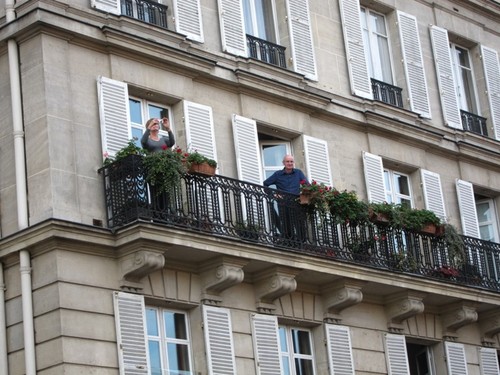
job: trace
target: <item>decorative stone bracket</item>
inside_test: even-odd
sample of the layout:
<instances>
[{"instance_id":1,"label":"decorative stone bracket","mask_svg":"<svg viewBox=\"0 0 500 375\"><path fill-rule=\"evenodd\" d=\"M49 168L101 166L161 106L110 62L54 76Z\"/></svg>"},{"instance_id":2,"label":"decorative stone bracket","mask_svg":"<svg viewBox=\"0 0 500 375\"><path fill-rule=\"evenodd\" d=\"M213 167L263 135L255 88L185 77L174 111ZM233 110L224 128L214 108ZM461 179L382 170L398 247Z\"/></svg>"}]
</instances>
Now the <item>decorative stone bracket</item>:
<instances>
[{"instance_id":1,"label":"decorative stone bracket","mask_svg":"<svg viewBox=\"0 0 500 375\"><path fill-rule=\"evenodd\" d=\"M480 314L478 320L482 338L483 345L488 346L493 346L497 343L494 336L500 333L500 309L494 309L494 310L483 313Z\"/></svg>"},{"instance_id":2,"label":"decorative stone bracket","mask_svg":"<svg viewBox=\"0 0 500 375\"><path fill-rule=\"evenodd\" d=\"M123 288L138 289L142 289L142 285L140 281L143 277L164 267L165 263L165 259L163 253L161 253L143 250L140 250L126 256L120 261L121 273L122 273L121 286Z\"/></svg>"},{"instance_id":3,"label":"decorative stone bracket","mask_svg":"<svg viewBox=\"0 0 500 375\"><path fill-rule=\"evenodd\" d=\"M422 302L426 295L427 294L411 291L407 291L405 292L395 294L387 298L385 306L386 315L388 319L388 329L393 332L401 333L403 330L402 322L405 320L423 312L424 310L424 303Z\"/></svg>"},{"instance_id":4,"label":"decorative stone bracket","mask_svg":"<svg viewBox=\"0 0 500 375\"><path fill-rule=\"evenodd\" d=\"M326 310L324 317L325 322L338 324L342 320L340 313L346 308L362 302L363 296L361 289L366 282L351 280L343 280L335 282L323 289L322 294L324 303Z\"/></svg>"},{"instance_id":5,"label":"decorative stone bracket","mask_svg":"<svg viewBox=\"0 0 500 375\"><path fill-rule=\"evenodd\" d=\"M278 298L284 295L291 293L296 290L297 283L294 277L301 271L296 269L281 267L274 267L257 275L255 279L256 281L254 286L256 298L257 311L267 313L272 313L276 308L273 302Z\"/></svg>"},{"instance_id":6,"label":"decorative stone bracket","mask_svg":"<svg viewBox=\"0 0 500 375\"><path fill-rule=\"evenodd\" d=\"M476 322L478 319L478 315L475 303L460 302L462 303L455 304L444 310L443 314L441 316L441 320L443 327L443 337L450 340L454 340L457 336L456 331L460 328L466 325Z\"/></svg>"}]
</instances>

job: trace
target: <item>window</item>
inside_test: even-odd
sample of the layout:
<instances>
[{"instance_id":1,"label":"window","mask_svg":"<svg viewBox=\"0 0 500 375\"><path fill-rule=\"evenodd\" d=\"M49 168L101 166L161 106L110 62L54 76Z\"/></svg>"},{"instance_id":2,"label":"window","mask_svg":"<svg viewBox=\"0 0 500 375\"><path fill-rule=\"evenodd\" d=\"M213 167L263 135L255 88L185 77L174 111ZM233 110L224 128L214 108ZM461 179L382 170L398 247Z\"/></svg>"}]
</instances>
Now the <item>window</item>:
<instances>
[{"instance_id":1,"label":"window","mask_svg":"<svg viewBox=\"0 0 500 375\"><path fill-rule=\"evenodd\" d=\"M190 346L188 322L187 316L184 312L165 310L160 308L150 307L146 307L146 313L147 335L149 355L151 370L152 375L172 374L179 375L187 375L192 374L191 369Z\"/></svg>"},{"instance_id":2,"label":"window","mask_svg":"<svg viewBox=\"0 0 500 375\"><path fill-rule=\"evenodd\" d=\"M431 348L428 346L410 343L407 343L406 345L410 375L431 375L435 374L434 370L434 366Z\"/></svg>"},{"instance_id":3,"label":"window","mask_svg":"<svg viewBox=\"0 0 500 375\"><path fill-rule=\"evenodd\" d=\"M264 40L275 43L278 43L277 33L274 26L275 24L275 10L274 0L243 0L244 20L246 33Z\"/></svg>"},{"instance_id":4,"label":"window","mask_svg":"<svg viewBox=\"0 0 500 375\"><path fill-rule=\"evenodd\" d=\"M280 326L279 328L280 350L284 375L314 375L314 362L311 335L310 330Z\"/></svg>"},{"instance_id":5,"label":"window","mask_svg":"<svg viewBox=\"0 0 500 375\"><path fill-rule=\"evenodd\" d=\"M121 0L121 12L122 14L142 21L148 23L165 28L167 28L167 7L161 4L161 1L149 0L151 1L125 0Z\"/></svg>"},{"instance_id":6,"label":"window","mask_svg":"<svg viewBox=\"0 0 500 375\"><path fill-rule=\"evenodd\" d=\"M471 113L479 114L479 110L477 106L476 93L469 51L466 49L451 43L451 49L452 61L454 66L454 70L457 94L458 96L460 109L464 110Z\"/></svg>"},{"instance_id":7,"label":"window","mask_svg":"<svg viewBox=\"0 0 500 375\"><path fill-rule=\"evenodd\" d=\"M261 142L261 147L262 157L264 172L264 180L271 176L274 172L278 170L283 169L283 165L282 161L284 156L291 153L290 148L290 144L287 142Z\"/></svg>"},{"instance_id":8,"label":"window","mask_svg":"<svg viewBox=\"0 0 500 375\"><path fill-rule=\"evenodd\" d=\"M412 200L410 186L410 181L409 176L394 171L388 170L384 170L384 177L386 196L386 201L389 203L403 204L412 207Z\"/></svg>"},{"instance_id":9,"label":"window","mask_svg":"<svg viewBox=\"0 0 500 375\"><path fill-rule=\"evenodd\" d=\"M476 201L476 209L478 218L479 228L480 235L481 239L488 241L499 242L497 230L497 222L495 212L495 206L493 200L489 199L485 199Z\"/></svg>"},{"instance_id":10,"label":"window","mask_svg":"<svg viewBox=\"0 0 500 375\"><path fill-rule=\"evenodd\" d=\"M161 118L168 117L171 125L173 120L169 117L171 112L169 107L167 107L141 99L129 97L129 105L131 128L131 133L133 138L136 139L136 144L140 147L140 139L144 131L146 121L150 118ZM169 134L164 129L160 129L160 134L165 136ZM173 125L172 130L173 132Z\"/></svg>"}]
</instances>

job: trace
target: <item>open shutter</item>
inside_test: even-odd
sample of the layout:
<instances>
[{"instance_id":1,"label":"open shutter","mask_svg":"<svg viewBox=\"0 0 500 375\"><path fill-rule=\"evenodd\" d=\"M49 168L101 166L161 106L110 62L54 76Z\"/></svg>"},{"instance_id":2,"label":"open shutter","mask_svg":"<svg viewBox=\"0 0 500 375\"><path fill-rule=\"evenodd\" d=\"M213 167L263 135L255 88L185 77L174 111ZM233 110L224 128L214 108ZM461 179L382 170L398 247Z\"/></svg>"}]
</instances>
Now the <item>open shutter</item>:
<instances>
[{"instance_id":1,"label":"open shutter","mask_svg":"<svg viewBox=\"0 0 500 375\"><path fill-rule=\"evenodd\" d=\"M348 327L329 324L325 324L327 344L327 350L329 361L330 375L355 375L354 369L351 343L350 332Z\"/></svg>"},{"instance_id":2,"label":"open shutter","mask_svg":"<svg viewBox=\"0 0 500 375\"><path fill-rule=\"evenodd\" d=\"M367 188L368 202L382 203L382 202L386 201L384 174L382 158L377 155L371 154L363 151L363 157L365 180L366 186Z\"/></svg>"},{"instance_id":3,"label":"open shutter","mask_svg":"<svg viewBox=\"0 0 500 375\"><path fill-rule=\"evenodd\" d=\"M473 185L469 182L457 179L456 182L456 186L458 198L459 207L461 216L462 230L463 234L470 237L480 238L479 226L477 216L473 187Z\"/></svg>"},{"instance_id":4,"label":"open shutter","mask_svg":"<svg viewBox=\"0 0 500 375\"><path fill-rule=\"evenodd\" d=\"M200 0L177 0L173 2L174 6L174 16L176 31L187 36L189 39L200 42L204 42L201 12L200 4Z\"/></svg>"},{"instance_id":5,"label":"open shutter","mask_svg":"<svg viewBox=\"0 0 500 375\"><path fill-rule=\"evenodd\" d=\"M184 113L186 128L186 134L188 149L191 151L196 151L205 156L211 159L217 160L212 110L211 107L191 102L184 101Z\"/></svg>"},{"instance_id":6,"label":"open shutter","mask_svg":"<svg viewBox=\"0 0 500 375\"><path fill-rule=\"evenodd\" d=\"M91 7L95 8L95 9L114 14L119 15L121 14L120 4L120 0L91 0Z\"/></svg>"},{"instance_id":7,"label":"open shutter","mask_svg":"<svg viewBox=\"0 0 500 375\"><path fill-rule=\"evenodd\" d=\"M116 329L120 375L133 375L150 374L149 358L147 348L147 336L145 315L144 296L121 292L113 292Z\"/></svg>"},{"instance_id":8,"label":"open shutter","mask_svg":"<svg viewBox=\"0 0 500 375\"><path fill-rule=\"evenodd\" d=\"M485 73L486 83L490 108L491 118L494 130L496 140L500 140L500 68L498 58L498 54L496 50L481 45L482 60Z\"/></svg>"},{"instance_id":9,"label":"open shutter","mask_svg":"<svg viewBox=\"0 0 500 375\"><path fill-rule=\"evenodd\" d=\"M453 67L447 29L446 30L436 26L431 26L430 31L435 63L440 94L441 103L443 111L444 120L447 125L454 128L462 129L461 117L456 90L456 85L453 72Z\"/></svg>"},{"instance_id":10,"label":"open shutter","mask_svg":"<svg viewBox=\"0 0 500 375\"><path fill-rule=\"evenodd\" d=\"M236 158L238 169L238 178L241 180L256 184L262 184L263 179L262 174L262 164L261 160L257 133L257 129L255 120L236 115L233 115L233 134L236 150Z\"/></svg>"},{"instance_id":11,"label":"open shutter","mask_svg":"<svg viewBox=\"0 0 500 375\"><path fill-rule=\"evenodd\" d=\"M431 118L430 106L429 101L425 73L425 69L421 49L421 45L418 30L417 20L414 16L398 11L398 23L400 34L403 59L411 108L415 112L426 118Z\"/></svg>"},{"instance_id":12,"label":"open shutter","mask_svg":"<svg viewBox=\"0 0 500 375\"><path fill-rule=\"evenodd\" d=\"M277 318L274 316L259 314L253 314L252 318L253 338L256 357L257 375L275 375L282 374L279 345L279 339Z\"/></svg>"},{"instance_id":13,"label":"open shutter","mask_svg":"<svg viewBox=\"0 0 500 375\"><path fill-rule=\"evenodd\" d=\"M442 221L446 221L446 215L443 196L441 183L439 174L426 170L421 169L421 174L425 204L426 209L434 212Z\"/></svg>"},{"instance_id":14,"label":"open shutter","mask_svg":"<svg viewBox=\"0 0 500 375\"><path fill-rule=\"evenodd\" d=\"M243 18L243 9L241 0L218 0L218 4L220 23L221 35L223 50L234 55L248 57L246 37Z\"/></svg>"},{"instance_id":15,"label":"open shutter","mask_svg":"<svg viewBox=\"0 0 500 375\"><path fill-rule=\"evenodd\" d=\"M304 74L306 78L313 80L317 80L316 66L311 27L310 18L307 0L288 0L287 5L288 19L290 32L292 51L292 58L295 71L299 73Z\"/></svg>"},{"instance_id":16,"label":"open shutter","mask_svg":"<svg viewBox=\"0 0 500 375\"><path fill-rule=\"evenodd\" d=\"M464 345L462 344L447 342L445 342L446 359L448 370L448 375L467 375L467 364L466 362Z\"/></svg>"},{"instance_id":17,"label":"open shutter","mask_svg":"<svg viewBox=\"0 0 500 375\"><path fill-rule=\"evenodd\" d=\"M371 84L364 48L361 23L360 18L360 7L359 0L339 0L342 22L347 61L352 94L369 99L373 99Z\"/></svg>"},{"instance_id":18,"label":"open shutter","mask_svg":"<svg viewBox=\"0 0 500 375\"><path fill-rule=\"evenodd\" d=\"M385 346L386 352L386 358L388 370L388 375L410 375L406 347L405 336L401 335L390 334L386 334Z\"/></svg>"},{"instance_id":19,"label":"open shutter","mask_svg":"<svg viewBox=\"0 0 500 375\"><path fill-rule=\"evenodd\" d=\"M98 94L101 132L102 150L112 156L129 142L131 138L131 133L129 115L129 105L127 84L123 82L114 80L104 77L99 77L97 82L98 88Z\"/></svg>"},{"instance_id":20,"label":"open shutter","mask_svg":"<svg viewBox=\"0 0 500 375\"><path fill-rule=\"evenodd\" d=\"M307 174L309 181L315 180L320 183L323 183L330 186L333 184L330 169L330 164L328 150L328 146L326 141L308 136L304 136L304 145Z\"/></svg>"},{"instance_id":21,"label":"open shutter","mask_svg":"<svg viewBox=\"0 0 500 375\"><path fill-rule=\"evenodd\" d=\"M493 348L479 348L480 365L481 375L498 375L500 372L497 353L497 350Z\"/></svg>"},{"instance_id":22,"label":"open shutter","mask_svg":"<svg viewBox=\"0 0 500 375\"><path fill-rule=\"evenodd\" d=\"M231 319L229 310L227 309L204 305L203 310L204 331L209 375L232 375L236 374L233 341L231 327Z\"/></svg>"}]
</instances>

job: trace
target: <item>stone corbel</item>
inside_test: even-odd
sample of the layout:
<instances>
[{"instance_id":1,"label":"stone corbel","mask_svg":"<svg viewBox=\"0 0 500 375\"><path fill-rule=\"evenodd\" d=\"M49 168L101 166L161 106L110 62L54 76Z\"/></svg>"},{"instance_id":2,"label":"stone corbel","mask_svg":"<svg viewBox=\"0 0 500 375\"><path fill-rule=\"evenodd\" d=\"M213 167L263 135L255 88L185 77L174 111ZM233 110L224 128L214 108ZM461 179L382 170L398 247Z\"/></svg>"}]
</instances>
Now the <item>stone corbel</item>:
<instances>
[{"instance_id":1,"label":"stone corbel","mask_svg":"<svg viewBox=\"0 0 500 375\"><path fill-rule=\"evenodd\" d=\"M423 293L412 291L405 291L405 292L392 295L386 299L385 310L388 321L388 327L391 332L401 333L403 330L403 321L423 312L424 310L424 303L422 302L426 295Z\"/></svg>"},{"instance_id":2,"label":"stone corbel","mask_svg":"<svg viewBox=\"0 0 500 375\"><path fill-rule=\"evenodd\" d=\"M326 309L324 316L324 321L330 323L334 323L338 324L341 320L341 311L349 307L358 304L363 300L362 287L366 282L354 280L349 280L343 279L333 283L322 290L322 294L324 305Z\"/></svg>"},{"instance_id":3,"label":"stone corbel","mask_svg":"<svg viewBox=\"0 0 500 375\"><path fill-rule=\"evenodd\" d=\"M456 331L460 328L466 325L476 322L478 319L478 314L474 303L462 302L451 306L445 309L441 316L441 320L443 328L443 336L447 338L454 338L457 336Z\"/></svg>"},{"instance_id":4,"label":"stone corbel","mask_svg":"<svg viewBox=\"0 0 500 375\"><path fill-rule=\"evenodd\" d=\"M486 312L479 314L478 320L481 334L482 340L483 345L488 346L495 346L496 341L494 336L500 333L500 309L494 309L494 310Z\"/></svg>"},{"instance_id":5,"label":"stone corbel","mask_svg":"<svg viewBox=\"0 0 500 375\"><path fill-rule=\"evenodd\" d=\"M165 264L165 259L163 253L154 252L152 251L140 250L124 257L120 262L121 272L122 276L121 283L121 288L132 289L142 289L141 279L147 275L163 268Z\"/></svg>"},{"instance_id":6,"label":"stone corbel","mask_svg":"<svg viewBox=\"0 0 500 375\"><path fill-rule=\"evenodd\" d=\"M276 308L274 301L284 295L291 293L296 290L297 283L296 282L295 277L300 271L296 269L281 267L274 267L261 273L255 277L255 282L254 286L256 298L257 309L261 312L268 313L272 313Z\"/></svg>"},{"instance_id":7,"label":"stone corbel","mask_svg":"<svg viewBox=\"0 0 500 375\"><path fill-rule=\"evenodd\" d=\"M200 274L202 289L202 294L201 299L203 303L215 305L222 301L220 293L229 288L242 282L244 278L244 272L242 268L248 263L240 259L228 257L220 257L204 266Z\"/></svg>"}]
</instances>

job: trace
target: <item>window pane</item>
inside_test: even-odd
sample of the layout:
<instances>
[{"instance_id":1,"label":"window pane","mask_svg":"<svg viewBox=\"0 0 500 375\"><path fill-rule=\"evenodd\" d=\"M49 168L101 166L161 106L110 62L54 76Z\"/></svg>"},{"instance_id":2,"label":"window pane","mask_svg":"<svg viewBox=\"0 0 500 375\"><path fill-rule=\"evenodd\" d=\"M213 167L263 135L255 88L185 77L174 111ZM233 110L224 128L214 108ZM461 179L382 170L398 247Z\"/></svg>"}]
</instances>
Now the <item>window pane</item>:
<instances>
[{"instance_id":1,"label":"window pane","mask_svg":"<svg viewBox=\"0 0 500 375\"><path fill-rule=\"evenodd\" d=\"M143 124L142 114L141 109L141 102L137 100L133 99L129 99L129 104L130 116L131 122L138 124Z\"/></svg>"},{"instance_id":2,"label":"window pane","mask_svg":"<svg viewBox=\"0 0 500 375\"><path fill-rule=\"evenodd\" d=\"M281 327L279 329L280 347L281 351L284 352L288 352L288 347L287 343L286 332L285 328Z\"/></svg>"},{"instance_id":3,"label":"window pane","mask_svg":"<svg viewBox=\"0 0 500 375\"><path fill-rule=\"evenodd\" d=\"M180 344L169 343L167 345L168 367L170 374L183 374L183 370L187 372L190 370L189 365L188 346Z\"/></svg>"},{"instance_id":4,"label":"window pane","mask_svg":"<svg viewBox=\"0 0 500 375\"><path fill-rule=\"evenodd\" d=\"M164 312L165 330L165 334L167 338L187 339L187 334L185 318L185 314L170 312Z\"/></svg>"},{"instance_id":5,"label":"window pane","mask_svg":"<svg viewBox=\"0 0 500 375\"><path fill-rule=\"evenodd\" d=\"M158 332L157 311L156 309L148 308L146 308L146 316L147 328L147 332L149 336L154 336L158 337L159 336Z\"/></svg>"},{"instance_id":6,"label":"window pane","mask_svg":"<svg viewBox=\"0 0 500 375\"><path fill-rule=\"evenodd\" d=\"M150 104L148 106L148 110L149 118L160 118L169 117L169 114L168 109ZM162 128L159 130L165 130L162 124Z\"/></svg>"},{"instance_id":7,"label":"window pane","mask_svg":"<svg viewBox=\"0 0 500 375\"><path fill-rule=\"evenodd\" d=\"M161 375L162 373L161 368L161 364L160 351L159 342L149 340L148 344L150 361L151 370L151 374L154 375Z\"/></svg>"},{"instance_id":8,"label":"window pane","mask_svg":"<svg viewBox=\"0 0 500 375\"><path fill-rule=\"evenodd\" d=\"M291 374L290 369L289 359L287 356L283 356L281 357L282 359L283 375L289 375Z\"/></svg>"},{"instance_id":9,"label":"window pane","mask_svg":"<svg viewBox=\"0 0 500 375\"><path fill-rule=\"evenodd\" d=\"M305 354L310 355L311 353L311 347L309 339L309 332L305 331L297 330L293 329L292 332L292 336L294 353L301 354Z\"/></svg>"},{"instance_id":10,"label":"window pane","mask_svg":"<svg viewBox=\"0 0 500 375\"><path fill-rule=\"evenodd\" d=\"M313 375L313 365L312 361L313 360L296 358L295 363L296 375Z\"/></svg>"},{"instance_id":11,"label":"window pane","mask_svg":"<svg viewBox=\"0 0 500 375\"><path fill-rule=\"evenodd\" d=\"M243 6L244 18L245 28L246 34L256 36L253 31L253 26L252 21L251 10L249 0L243 0Z\"/></svg>"},{"instance_id":12,"label":"window pane","mask_svg":"<svg viewBox=\"0 0 500 375\"><path fill-rule=\"evenodd\" d=\"M397 193L408 196L410 195L408 179L406 176L399 175L394 173L395 185L397 189Z\"/></svg>"}]
</instances>

